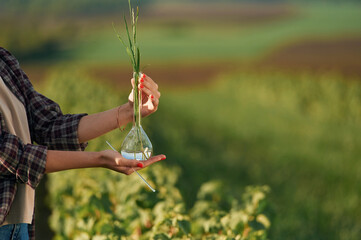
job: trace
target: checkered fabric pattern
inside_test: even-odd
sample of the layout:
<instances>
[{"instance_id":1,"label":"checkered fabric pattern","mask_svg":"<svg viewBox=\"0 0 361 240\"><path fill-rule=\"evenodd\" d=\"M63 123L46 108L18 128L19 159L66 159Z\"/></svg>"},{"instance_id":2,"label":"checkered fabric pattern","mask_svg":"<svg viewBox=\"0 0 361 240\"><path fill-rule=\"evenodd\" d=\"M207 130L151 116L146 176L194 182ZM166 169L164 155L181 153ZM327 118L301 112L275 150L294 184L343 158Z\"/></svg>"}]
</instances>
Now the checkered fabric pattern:
<instances>
[{"instance_id":1,"label":"checkered fabric pattern","mask_svg":"<svg viewBox=\"0 0 361 240\"><path fill-rule=\"evenodd\" d=\"M23 103L26 110L30 132L32 142L36 142L38 144L24 144L17 136L10 134L7 129L2 115L0 111L0 218L0 225L4 222L5 218L8 213L16 192L16 183L25 183L35 189L39 182L45 172L46 158L48 149L59 150L67 150L76 151L85 149L86 143L80 144L78 140L77 130L80 119L87 114L63 115L59 105L35 91L26 74L22 71L18 62L14 56L5 49L0 47L0 75L7 86L18 99ZM34 232L35 222L29 229L29 233L30 239L35 239Z\"/></svg>"}]
</instances>

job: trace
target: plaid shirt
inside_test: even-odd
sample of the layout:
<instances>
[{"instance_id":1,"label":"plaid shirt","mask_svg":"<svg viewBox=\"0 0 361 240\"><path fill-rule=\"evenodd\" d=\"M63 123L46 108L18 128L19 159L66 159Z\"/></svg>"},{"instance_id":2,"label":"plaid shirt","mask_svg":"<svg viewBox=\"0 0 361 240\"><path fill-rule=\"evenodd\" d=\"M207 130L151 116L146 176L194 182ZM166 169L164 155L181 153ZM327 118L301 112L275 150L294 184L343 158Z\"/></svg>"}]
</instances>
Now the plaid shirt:
<instances>
[{"instance_id":1,"label":"plaid shirt","mask_svg":"<svg viewBox=\"0 0 361 240\"><path fill-rule=\"evenodd\" d=\"M0 47L0 75L7 86L25 107L32 142L36 142L39 145L25 144L16 136L9 133L2 115L0 111L0 216L0 224L2 224L9 211L16 192L16 183L25 183L35 189L39 182L45 172L47 149L66 150L84 150L87 144L80 144L78 140L77 130L80 119L87 114L67 115L63 115L58 105L52 101L35 91L32 85L25 74L20 68L18 61L6 50ZM29 229L29 235L31 239L35 239L34 232L34 222Z\"/></svg>"}]
</instances>

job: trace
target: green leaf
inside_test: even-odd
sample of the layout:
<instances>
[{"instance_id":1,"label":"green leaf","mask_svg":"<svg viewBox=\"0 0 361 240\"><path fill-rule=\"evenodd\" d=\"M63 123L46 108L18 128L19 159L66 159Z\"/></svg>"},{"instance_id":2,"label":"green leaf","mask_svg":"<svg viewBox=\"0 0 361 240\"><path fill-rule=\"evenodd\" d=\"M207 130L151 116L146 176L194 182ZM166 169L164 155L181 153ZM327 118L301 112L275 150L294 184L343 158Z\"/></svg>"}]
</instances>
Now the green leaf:
<instances>
[{"instance_id":1,"label":"green leaf","mask_svg":"<svg viewBox=\"0 0 361 240\"><path fill-rule=\"evenodd\" d=\"M100 233L103 234L108 234L113 232L114 230L112 226L108 224L105 224L101 226Z\"/></svg>"},{"instance_id":2,"label":"green leaf","mask_svg":"<svg viewBox=\"0 0 361 240\"><path fill-rule=\"evenodd\" d=\"M140 62L140 58L141 56L140 51L138 46L137 48L137 72L139 72Z\"/></svg>"},{"instance_id":3,"label":"green leaf","mask_svg":"<svg viewBox=\"0 0 361 240\"><path fill-rule=\"evenodd\" d=\"M114 234L116 234L118 236L126 236L127 234L127 233L126 229L118 226L115 226L113 230Z\"/></svg>"},{"instance_id":4,"label":"green leaf","mask_svg":"<svg viewBox=\"0 0 361 240\"><path fill-rule=\"evenodd\" d=\"M125 48L127 47L125 43L118 32L117 31L115 27L114 23L112 23L113 29L116 34L118 38Z\"/></svg>"},{"instance_id":5,"label":"green leaf","mask_svg":"<svg viewBox=\"0 0 361 240\"><path fill-rule=\"evenodd\" d=\"M137 41L137 26L139 14L139 8L137 5L137 10L134 26L134 43L138 42Z\"/></svg>"},{"instance_id":6,"label":"green leaf","mask_svg":"<svg viewBox=\"0 0 361 240\"><path fill-rule=\"evenodd\" d=\"M153 238L153 240L168 240L172 239L168 237L165 233L160 233L162 234L156 234Z\"/></svg>"},{"instance_id":7,"label":"green leaf","mask_svg":"<svg viewBox=\"0 0 361 240\"><path fill-rule=\"evenodd\" d=\"M126 49L128 55L130 59L134 70L136 69L136 65L134 64L136 64L134 60L134 58L130 49L129 48L128 46Z\"/></svg>"},{"instance_id":8,"label":"green leaf","mask_svg":"<svg viewBox=\"0 0 361 240\"><path fill-rule=\"evenodd\" d=\"M126 45L124 41L118 33L115 28L114 23L113 24L113 28L115 32L116 33L119 40L123 45L124 46L129 57L131 61L131 63L133 67L133 69L135 68L134 61L134 56L133 56L131 51L130 51L128 46Z\"/></svg>"},{"instance_id":9,"label":"green leaf","mask_svg":"<svg viewBox=\"0 0 361 240\"><path fill-rule=\"evenodd\" d=\"M181 228L183 232L187 235L190 233L191 229L191 225L189 221L185 220L178 220L178 224L180 228L180 230Z\"/></svg>"},{"instance_id":10,"label":"green leaf","mask_svg":"<svg viewBox=\"0 0 361 240\"><path fill-rule=\"evenodd\" d=\"M257 230L262 230L266 229L266 226L265 226L261 223L255 220L254 220L250 222L249 221L249 225L252 229Z\"/></svg>"},{"instance_id":11,"label":"green leaf","mask_svg":"<svg viewBox=\"0 0 361 240\"><path fill-rule=\"evenodd\" d=\"M112 209L111 211L112 204L109 197L109 193L102 193L101 197L101 201L102 207L103 208L105 212L109 213L113 213Z\"/></svg>"},{"instance_id":12,"label":"green leaf","mask_svg":"<svg viewBox=\"0 0 361 240\"><path fill-rule=\"evenodd\" d=\"M133 49L133 44L131 39L130 34L128 27L128 26L125 15L124 14L124 18L126 30L129 43L129 48L131 49L133 58L134 60L135 56Z\"/></svg>"},{"instance_id":13,"label":"green leaf","mask_svg":"<svg viewBox=\"0 0 361 240\"><path fill-rule=\"evenodd\" d=\"M129 8L129 13L131 17L131 10L132 8L130 0L128 0Z\"/></svg>"}]
</instances>

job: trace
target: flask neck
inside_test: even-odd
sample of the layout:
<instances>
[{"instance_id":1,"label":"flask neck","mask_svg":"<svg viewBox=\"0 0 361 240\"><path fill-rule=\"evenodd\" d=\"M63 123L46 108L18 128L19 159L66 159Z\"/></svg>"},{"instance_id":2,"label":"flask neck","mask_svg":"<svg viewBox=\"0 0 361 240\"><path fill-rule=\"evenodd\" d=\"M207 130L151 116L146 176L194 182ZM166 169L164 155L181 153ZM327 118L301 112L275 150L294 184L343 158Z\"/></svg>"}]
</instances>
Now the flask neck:
<instances>
[{"instance_id":1,"label":"flask neck","mask_svg":"<svg viewBox=\"0 0 361 240\"><path fill-rule=\"evenodd\" d=\"M141 123L140 119L139 115L140 116L139 114L134 114L133 128L134 127L141 127Z\"/></svg>"}]
</instances>

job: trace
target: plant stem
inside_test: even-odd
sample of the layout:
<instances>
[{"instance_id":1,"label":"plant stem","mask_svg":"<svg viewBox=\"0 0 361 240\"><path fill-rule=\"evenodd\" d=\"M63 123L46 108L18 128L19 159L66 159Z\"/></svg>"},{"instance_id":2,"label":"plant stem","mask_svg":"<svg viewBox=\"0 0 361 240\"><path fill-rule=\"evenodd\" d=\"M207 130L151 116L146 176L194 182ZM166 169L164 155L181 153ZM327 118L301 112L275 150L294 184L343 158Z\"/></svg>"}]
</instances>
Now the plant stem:
<instances>
[{"instance_id":1,"label":"plant stem","mask_svg":"<svg viewBox=\"0 0 361 240\"><path fill-rule=\"evenodd\" d=\"M139 79L140 73L138 72L134 72L134 74L133 74L135 82L133 92L133 111L134 109L133 116L134 123L133 124L140 128L141 124L141 117L140 113L141 103L141 95L138 87L139 83Z\"/></svg>"},{"instance_id":2,"label":"plant stem","mask_svg":"<svg viewBox=\"0 0 361 240\"><path fill-rule=\"evenodd\" d=\"M144 158L144 159L148 159L148 157L146 157L145 151L143 146L141 130L141 115L140 113L142 101L141 93L138 87L140 74L139 72L134 72L134 78L135 82L133 92L133 106L134 114L133 112L134 120L133 124L136 128L136 132L138 136L138 139L140 142L142 154Z\"/></svg>"}]
</instances>

